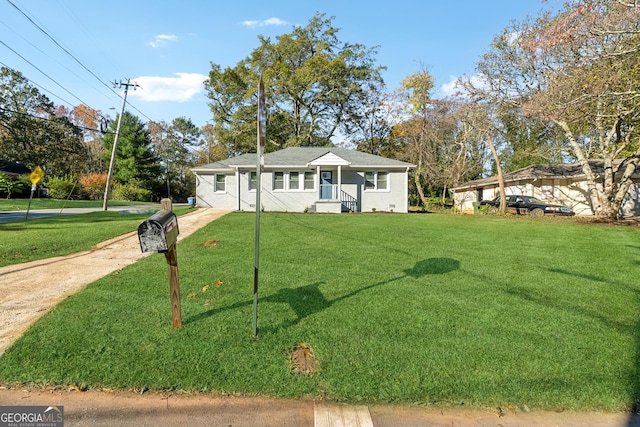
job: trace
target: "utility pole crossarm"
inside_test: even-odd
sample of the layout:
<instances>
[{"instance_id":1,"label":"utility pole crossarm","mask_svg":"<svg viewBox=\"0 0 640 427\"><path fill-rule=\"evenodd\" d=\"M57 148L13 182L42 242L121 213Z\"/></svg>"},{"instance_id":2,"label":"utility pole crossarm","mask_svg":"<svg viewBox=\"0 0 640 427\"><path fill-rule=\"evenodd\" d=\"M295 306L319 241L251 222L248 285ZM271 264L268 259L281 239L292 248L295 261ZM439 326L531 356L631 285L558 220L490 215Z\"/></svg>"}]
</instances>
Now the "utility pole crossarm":
<instances>
[{"instance_id":1,"label":"utility pole crossarm","mask_svg":"<svg viewBox=\"0 0 640 427\"><path fill-rule=\"evenodd\" d=\"M114 87L119 88L123 86L125 87L123 101L117 124L108 172L104 195L103 211L107 211L108 207L109 194L110 190L110 184L112 179L119 137L123 114L124 114L128 90L132 86L134 90L140 86L136 83L131 83L128 78L126 83L118 82L113 82Z\"/></svg>"}]
</instances>

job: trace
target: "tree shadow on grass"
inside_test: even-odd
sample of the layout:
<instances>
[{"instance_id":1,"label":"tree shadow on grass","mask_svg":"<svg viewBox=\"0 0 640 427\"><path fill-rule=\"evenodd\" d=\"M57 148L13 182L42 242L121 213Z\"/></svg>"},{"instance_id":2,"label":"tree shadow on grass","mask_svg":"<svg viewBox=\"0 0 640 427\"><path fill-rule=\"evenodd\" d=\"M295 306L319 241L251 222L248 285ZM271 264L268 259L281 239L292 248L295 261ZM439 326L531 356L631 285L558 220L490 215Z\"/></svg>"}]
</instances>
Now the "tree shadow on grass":
<instances>
[{"instance_id":1,"label":"tree shadow on grass","mask_svg":"<svg viewBox=\"0 0 640 427\"><path fill-rule=\"evenodd\" d=\"M331 300L327 299L319 288L326 282L316 282L305 286L281 289L275 293L259 299L260 302L284 303L289 305L296 315L296 319L284 321L278 328L285 328L296 325L306 317L323 311L336 303L352 297L367 290L388 284L407 277L418 279L426 275L444 274L460 269L459 261L449 258L430 258L417 262L412 268L404 270L402 274L393 278L368 285L344 295ZM210 317L222 312L252 305L254 300L249 300L219 308L215 308L191 317L185 320L184 324L194 323Z\"/></svg>"}]
</instances>

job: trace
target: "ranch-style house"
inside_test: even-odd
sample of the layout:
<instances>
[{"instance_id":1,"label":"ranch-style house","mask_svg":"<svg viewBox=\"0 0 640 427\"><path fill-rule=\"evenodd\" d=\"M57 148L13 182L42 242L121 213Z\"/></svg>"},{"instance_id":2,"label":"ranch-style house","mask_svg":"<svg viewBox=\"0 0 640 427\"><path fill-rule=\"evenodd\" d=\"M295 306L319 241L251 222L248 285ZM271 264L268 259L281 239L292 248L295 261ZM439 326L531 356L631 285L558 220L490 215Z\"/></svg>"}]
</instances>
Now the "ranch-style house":
<instances>
[{"instance_id":1,"label":"ranch-style house","mask_svg":"<svg viewBox=\"0 0 640 427\"><path fill-rule=\"evenodd\" d=\"M415 166L405 162L338 147L290 147L264 155L264 166L261 170L260 208L266 211L334 213L349 212L408 212L408 171ZM196 205L200 207L224 208L240 211L256 211L257 153L249 153L191 169L196 177Z\"/></svg>"}]
</instances>

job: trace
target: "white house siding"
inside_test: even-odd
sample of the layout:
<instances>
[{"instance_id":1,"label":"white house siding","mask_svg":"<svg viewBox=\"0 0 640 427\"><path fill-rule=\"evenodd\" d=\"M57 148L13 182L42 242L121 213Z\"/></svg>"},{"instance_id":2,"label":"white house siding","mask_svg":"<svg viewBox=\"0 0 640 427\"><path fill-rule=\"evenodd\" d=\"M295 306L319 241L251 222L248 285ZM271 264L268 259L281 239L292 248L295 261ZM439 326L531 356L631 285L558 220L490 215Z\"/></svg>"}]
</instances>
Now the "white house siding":
<instances>
[{"instance_id":1,"label":"white house siding","mask_svg":"<svg viewBox=\"0 0 640 427\"><path fill-rule=\"evenodd\" d=\"M266 171L262 173L261 205L263 206L265 211L294 212L303 212L309 208L318 198L318 188L317 177L313 171L315 186L313 191L301 189L293 190L287 188L288 184L288 176L289 170L282 169L278 169L277 172L285 172L285 189L281 190L274 190L273 183L274 171ZM304 189L304 182L299 182L300 187ZM294 172L301 172L304 170L295 169ZM312 172L307 170L306 172Z\"/></svg>"},{"instance_id":2,"label":"white house siding","mask_svg":"<svg viewBox=\"0 0 640 427\"><path fill-rule=\"evenodd\" d=\"M311 211L322 212L341 212L340 199L349 210L366 212L381 211L408 212L408 183L407 172L416 165L350 150L333 147L291 147L265 155L265 169L261 175L261 194L260 207L256 206L256 190L249 190L250 171L255 171L255 157L246 154L193 169L196 176L196 204L203 207L217 207L245 211L254 211L258 207L266 211L299 212ZM383 172L387 174L387 190L365 190L365 171ZM321 200L320 178L321 172L331 171L333 189L330 200ZM217 173L225 173L226 190L215 192L215 177ZM292 171L299 172L299 189L290 189L288 177ZM274 175L280 171L284 178L284 186L279 190L274 189ZM313 190L305 190L305 180L302 175L313 174Z\"/></svg>"},{"instance_id":3,"label":"white house siding","mask_svg":"<svg viewBox=\"0 0 640 427\"><path fill-rule=\"evenodd\" d=\"M404 171L388 171L388 181L387 190L364 190L364 172L359 173L362 183L362 195L361 212L368 212L377 211L388 212L399 212L404 213L408 212L408 200L406 191L398 191L398 189L403 189L408 188L406 179L406 175Z\"/></svg>"},{"instance_id":4,"label":"white house siding","mask_svg":"<svg viewBox=\"0 0 640 427\"><path fill-rule=\"evenodd\" d=\"M593 215L593 208L587 200L588 190L586 181L579 179L554 179L552 183L552 197L549 198L550 180L533 180L525 184L523 182L505 185L505 194L522 194L562 204L572 208L577 215L588 216ZM631 217L640 216L640 182L634 182L625 198L621 212L623 217ZM454 193L454 202L456 207L461 209L462 213L473 213L473 203L479 201L477 197L478 189L462 190ZM482 187L482 199L487 200L494 199L499 193L499 188L497 184ZM601 184L598 182L598 190L602 190Z\"/></svg>"},{"instance_id":5,"label":"white house siding","mask_svg":"<svg viewBox=\"0 0 640 427\"><path fill-rule=\"evenodd\" d=\"M225 174L225 192L215 191L215 174L207 175L198 175L197 179L196 196L196 205L203 207L212 207L236 210L237 208L237 197L234 193L236 186L236 177L231 174Z\"/></svg>"},{"instance_id":6,"label":"white house siding","mask_svg":"<svg viewBox=\"0 0 640 427\"><path fill-rule=\"evenodd\" d=\"M627 217L640 216L640 183L636 183L632 185L623 202L622 212L622 216Z\"/></svg>"},{"instance_id":7,"label":"white house siding","mask_svg":"<svg viewBox=\"0 0 640 427\"><path fill-rule=\"evenodd\" d=\"M388 171L387 190L364 190L364 171L347 170L343 168L341 174L342 183L340 189L358 201L356 211L369 212L375 211L382 212L408 212L408 201L406 191L397 191L398 188L403 189L407 187L406 174L402 171ZM198 174L196 201L197 205L203 207L209 207L213 206L228 209L244 211L255 211L256 190L249 191L249 171L225 172L225 192L215 191L215 174ZM317 173L313 170L315 187L313 191L305 190L273 190L273 183L274 171L263 171L261 175L262 186L261 195L261 204L264 211L293 212L304 212L310 209L320 201L319 179ZM333 170L334 184L338 182L338 175L337 170ZM277 169L281 172L285 172L285 183L288 171ZM299 185L304 188L304 181ZM331 170L325 167L320 170ZM305 170L295 170L300 173Z\"/></svg>"}]
</instances>

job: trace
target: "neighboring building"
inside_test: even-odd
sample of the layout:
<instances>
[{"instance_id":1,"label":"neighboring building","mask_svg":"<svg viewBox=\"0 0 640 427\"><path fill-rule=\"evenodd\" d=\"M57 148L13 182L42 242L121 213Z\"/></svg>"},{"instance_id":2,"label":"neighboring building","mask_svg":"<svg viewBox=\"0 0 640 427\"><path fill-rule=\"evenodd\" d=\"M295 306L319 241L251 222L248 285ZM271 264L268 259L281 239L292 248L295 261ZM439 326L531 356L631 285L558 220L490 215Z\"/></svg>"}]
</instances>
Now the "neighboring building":
<instances>
[{"instance_id":1,"label":"neighboring building","mask_svg":"<svg viewBox=\"0 0 640 427\"><path fill-rule=\"evenodd\" d=\"M594 215L594 209L589 202L586 179L580 164L564 164L562 165L532 165L510 173L504 174L504 180L506 195L519 194L536 197L540 199L557 202L572 208L579 215ZM464 213L473 213L473 203L478 201L492 199L499 194L499 187L497 177L493 177L471 181L451 189L454 194L454 205ZM640 176L637 169L633 179L633 183L625 198L621 211L622 217L629 217L640 216ZM593 172L597 176L602 177L604 166L603 161L590 161ZM601 189L602 181L600 177L597 184Z\"/></svg>"},{"instance_id":2,"label":"neighboring building","mask_svg":"<svg viewBox=\"0 0 640 427\"><path fill-rule=\"evenodd\" d=\"M4 160L0 160L0 172L4 174L9 177L16 177L24 174L28 174L32 171L28 167L20 163L9 161Z\"/></svg>"},{"instance_id":3,"label":"neighboring building","mask_svg":"<svg viewBox=\"0 0 640 427\"><path fill-rule=\"evenodd\" d=\"M346 149L331 147L291 147L264 155L264 167L261 173L262 182L260 200L263 211L309 212L368 212L375 211L408 212L408 171L415 166L409 163ZM256 153L239 156L191 169L196 176L196 206L231 209L241 211L256 211Z\"/></svg>"}]
</instances>

